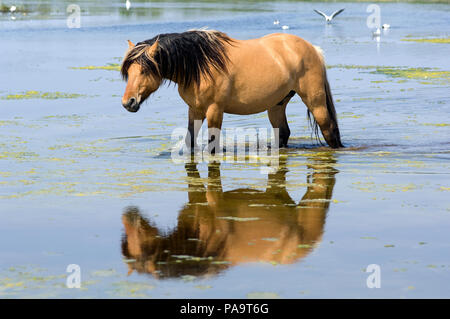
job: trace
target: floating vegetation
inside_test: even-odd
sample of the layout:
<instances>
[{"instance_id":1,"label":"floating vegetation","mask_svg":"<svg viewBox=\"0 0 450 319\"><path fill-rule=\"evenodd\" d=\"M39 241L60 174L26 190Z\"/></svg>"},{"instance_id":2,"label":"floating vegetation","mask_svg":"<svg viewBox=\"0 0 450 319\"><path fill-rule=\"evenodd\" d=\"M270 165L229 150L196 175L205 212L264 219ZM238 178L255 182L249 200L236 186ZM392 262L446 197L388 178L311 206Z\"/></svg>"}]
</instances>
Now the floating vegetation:
<instances>
[{"instance_id":1,"label":"floating vegetation","mask_svg":"<svg viewBox=\"0 0 450 319\"><path fill-rule=\"evenodd\" d=\"M92 66L74 67L70 67L70 69L83 70L103 70L116 71L120 71L120 64L116 63L109 63L103 66Z\"/></svg>"},{"instance_id":2,"label":"floating vegetation","mask_svg":"<svg viewBox=\"0 0 450 319\"><path fill-rule=\"evenodd\" d=\"M127 281L121 281L112 284L113 289L109 290L108 293L116 297L120 297L147 298L151 297L148 294L151 290L155 288L155 286L144 283L135 282Z\"/></svg>"},{"instance_id":3,"label":"floating vegetation","mask_svg":"<svg viewBox=\"0 0 450 319\"><path fill-rule=\"evenodd\" d=\"M338 115L339 119L348 118L361 118L363 115L356 114L352 112L343 112Z\"/></svg>"},{"instance_id":4,"label":"floating vegetation","mask_svg":"<svg viewBox=\"0 0 450 319\"><path fill-rule=\"evenodd\" d=\"M73 93L53 92L42 92L31 90L29 91L28 91L16 94L9 94L5 96L1 97L1 99L8 100L12 100L33 99L71 99L75 98L86 97L86 95Z\"/></svg>"},{"instance_id":5,"label":"floating vegetation","mask_svg":"<svg viewBox=\"0 0 450 319\"><path fill-rule=\"evenodd\" d=\"M113 269L109 269L105 270L99 270L91 272L91 275L97 277L107 277L111 276L116 275L116 271Z\"/></svg>"},{"instance_id":6,"label":"floating vegetation","mask_svg":"<svg viewBox=\"0 0 450 319\"><path fill-rule=\"evenodd\" d=\"M250 299L277 299L281 297L276 293L270 292L269 292L251 292L247 294L247 298Z\"/></svg>"},{"instance_id":7,"label":"floating vegetation","mask_svg":"<svg viewBox=\"0 0 450 319\"><path fill-rule=\"evenodd\" d=\"M444 71L437 68L419 67L418 68L399 66L385 66L363 65L352 65L338 64L336 65L328 65L327 68L353 69L360 70L373 70L367 73L374 74L381 74L395 78L411 79L416 80L425 80L429 81L425 84L450 84L450 71Z\"/></svg>"},{"instance_id":8,"label":"floating vegetation","mask_svg":"<svg viewBox=\"0 0 450 319\"><path fill-rule=\"evenodd\" d=\"M423 123L423 125L428 126L442 127L446 127L450 126L450 123Z\"/></svg>"},{"instance_id":9,"label":"floating vegetation","mask_svg":"<svg viewBox=\"0 0 450 319\"><path fill-rule=\"evenodd\" d=\"M213 287L209 285L196 285L198 286L194 286L194 288L202 290L210 289Z\"/></svg>"},{"instance_id":10,"label":"floating vegetation","mask_svg":"<svg viewBox=\"0 0 450 319\"><path fill-rule=\"evenodd\" d=\"M418 79L433 80L437 80L445 82L450 83L450 71L441 71L437 68L429 68L423 67L417 68L395 67L377 67L375 71L369 73L376 74L382 74L396 78Z\"/></svg>"},{"instance_id":11,"label":"floating vegetation","mask_svg":"<svg viewBox=\"0 0 450 319\"><path fill-rule=\"evenodd\" d=\"M445 44L449 44L450 42L450 38L448 37L446 38L407 38L400 40L403 41L409 42L428 43L434 43Z\"/></svg>"},{"instance_id":12,"label":"floating vegetation","mask_svg":"<svg viewBox=\"0 0 450 319\"><path fill-rule=\"evenodd\" d=\"M17 13L29 13L30 11L23 6L11 6L4 4L0 4L0 13L8 13L12 12Z\"/></svg>"}]
</instances>

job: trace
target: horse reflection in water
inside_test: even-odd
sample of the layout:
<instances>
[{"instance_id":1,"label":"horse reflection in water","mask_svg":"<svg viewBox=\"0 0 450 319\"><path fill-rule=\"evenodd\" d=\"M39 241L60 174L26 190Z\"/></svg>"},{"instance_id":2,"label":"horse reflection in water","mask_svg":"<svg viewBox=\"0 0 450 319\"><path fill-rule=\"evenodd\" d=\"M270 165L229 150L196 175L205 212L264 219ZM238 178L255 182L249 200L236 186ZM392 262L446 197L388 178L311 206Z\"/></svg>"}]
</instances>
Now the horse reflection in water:
<instances>
[{"instance_id":1,"label":"horse reflection in water","mask_svg":"<svg viewBox=\"0 0 450 319\"><path fill-rule=\"evenodd\" d=\"M122 240L122 254L128 259L129 275L135 270L139 273L150 273L157 278L171 278L186 275L213 275L236 264L259 261L282 264L294 263L309 254L321 240L337 171L332 166L334 161L330 159L323 161L314 161L307 165L311 170L307 176L307 190L301 201L297 204L286 191L286 164L282 163L276 172L268 175L266 191L245 188L223 192L220 174L220 164L214 163L208 165L208 176L206 188L194 162L187 165L189 202L180 210L177 226L170 232L161 231L148 219L144 218L137 207L129 207L123 215L125 233Z\"/></svg>"}]
</instances>

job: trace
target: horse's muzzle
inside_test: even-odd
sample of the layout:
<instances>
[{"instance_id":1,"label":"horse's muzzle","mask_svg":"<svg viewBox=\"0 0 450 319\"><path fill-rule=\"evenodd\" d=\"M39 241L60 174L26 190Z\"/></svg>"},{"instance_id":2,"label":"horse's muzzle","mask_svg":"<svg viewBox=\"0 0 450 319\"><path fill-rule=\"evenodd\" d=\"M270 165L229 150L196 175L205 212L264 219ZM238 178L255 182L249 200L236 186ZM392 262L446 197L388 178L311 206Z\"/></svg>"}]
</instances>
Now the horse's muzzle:
<instances>
[{"instance_id":1,"label":"horse's muzzle","mask_svg":"<svg viewBox=\"0 0 450 319\"><path fill-rule=\"evenodd\" d=\"M130 112L136 112L139 110L140 106L141 105L137 102L136 98L132 97L126 103L122 102L123 107Z\"/></svg>"}]
</instances>

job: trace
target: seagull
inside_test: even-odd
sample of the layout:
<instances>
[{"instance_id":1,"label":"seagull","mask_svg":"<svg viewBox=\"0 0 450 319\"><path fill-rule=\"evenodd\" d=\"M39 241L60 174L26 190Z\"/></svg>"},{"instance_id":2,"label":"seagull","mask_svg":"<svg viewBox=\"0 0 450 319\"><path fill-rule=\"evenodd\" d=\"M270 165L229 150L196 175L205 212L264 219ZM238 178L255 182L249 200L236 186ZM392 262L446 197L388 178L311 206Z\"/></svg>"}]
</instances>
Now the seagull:
<instances>
[{"instance_id":1,"label":"seagull","mask_svg":"<svg viewBox=\"0 0 450 319\"><path fill-rule=\"evenodd\" d=\"M390 25L388 24L384 24L383 23L382 28L386 30L390 28Z\"/></svg>"},{"instance_id":2,"label":"seagull","mask_svg":"<svg viewBox=\"0 0 450 319\"><path fill-rule=\"evenodd\" d=\"M313 9L315 10L314 11L320 15L321 15L325 18L327 23L331 22L332 19L339 14L344 11L345 8L339 10L334 12L331 16L329 16L322 12L318 10Z\"/></svg>"},{"instance_id":3,"label":"seagull","mask_svg":"<svg viewBox=\"0 0 450 319\"><path fill-rule=\"evenodd\" d=\"M285 30L289 29L289 26L285 25L284 26L283 24L282 29Z\"/></svg>"},{"instance_id":4,"label":"seagull","mask_svg":"<svg viewBox=\"0 0 450 319\"><path fill-rule=\"evenodd\" d=\"M275 25L279 25L280 21L278 20L276 20L272 23Z\"/></svg>"},{"instance_id":5,"label":"seagull","mask_svg":"<svg viewBox=\"0 0 450 319\"><path fill-rule=\"evenodd\" d=\"M9 12L13 12L16 11L17 7L16 9L16 6L12 5L14 6L11 6L9 10L11 11Z\"/></svg>"},{"instance_id":6,"label":"seagull","mask_svg":"<svg viewBox=\"0 0 450 319\"><path fill-rule=\"evenodd\" d=\"M130 0L126 0L125 7L126 5L126 10L129 10L131 6L131 4Z\"/></svg>"}]
</instances>

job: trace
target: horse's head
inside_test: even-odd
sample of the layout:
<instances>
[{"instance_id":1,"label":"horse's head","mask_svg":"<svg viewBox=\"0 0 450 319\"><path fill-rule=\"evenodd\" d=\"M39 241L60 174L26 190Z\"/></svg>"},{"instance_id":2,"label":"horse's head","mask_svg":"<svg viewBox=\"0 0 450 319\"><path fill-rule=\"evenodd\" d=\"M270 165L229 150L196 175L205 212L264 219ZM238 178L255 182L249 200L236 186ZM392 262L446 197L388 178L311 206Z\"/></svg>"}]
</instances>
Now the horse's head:
<instances>
[{"instance_id":1,"label":"horse's head","mask_svg":"<svg viewBox=\"0 0 450 319\"><path fill-rule=\"evenodd\" d=\"M152 45L144 44L139 44L135 45L128 40L129 47L122 64L121 71L123 79L127 81L126 89L122 99L122 104L129 112L136 112L139 110L140 106L152 93L158 89L161 84L162 80L161 76L159 74L157 64L155 61L154 56L158 48L158 41L156 40Z\"/></svg>"}]
</instances>

